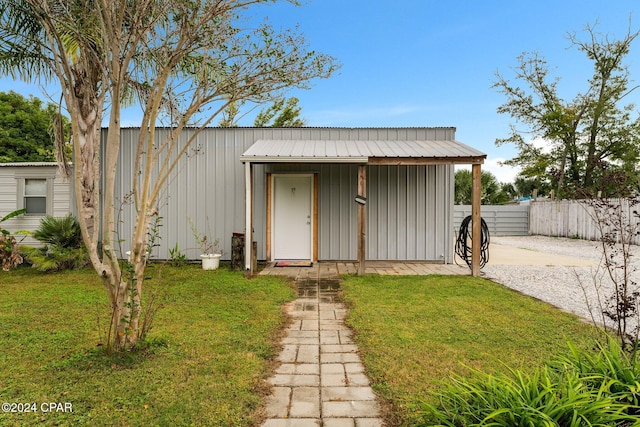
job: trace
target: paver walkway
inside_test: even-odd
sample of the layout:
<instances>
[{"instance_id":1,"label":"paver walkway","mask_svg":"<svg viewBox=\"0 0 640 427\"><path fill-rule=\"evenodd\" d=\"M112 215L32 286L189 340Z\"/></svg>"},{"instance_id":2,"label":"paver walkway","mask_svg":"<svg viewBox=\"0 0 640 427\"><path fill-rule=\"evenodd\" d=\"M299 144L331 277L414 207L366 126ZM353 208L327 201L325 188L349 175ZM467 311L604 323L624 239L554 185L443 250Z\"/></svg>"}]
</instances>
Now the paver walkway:
<instances>
[{"instance_id":1,"label":"paver walkway","mask_svg":"<svg viewBox=\"0 0 640 427\"><path fill-rule=\"evenodd\" d=\"M312 426L335 427L383 427L378 401L370 385L351 335L351 330L343 323L348 311L338 298L340 278L333 270L316 269L299 269L295 272L299 298L285 306L292 320L282 341L283 349L279 356L281 364L269 382L272 386L272 393L268 398L266 410L268 419L263 423L263 427L303 427Z\"/></svg>"}]
</instances>

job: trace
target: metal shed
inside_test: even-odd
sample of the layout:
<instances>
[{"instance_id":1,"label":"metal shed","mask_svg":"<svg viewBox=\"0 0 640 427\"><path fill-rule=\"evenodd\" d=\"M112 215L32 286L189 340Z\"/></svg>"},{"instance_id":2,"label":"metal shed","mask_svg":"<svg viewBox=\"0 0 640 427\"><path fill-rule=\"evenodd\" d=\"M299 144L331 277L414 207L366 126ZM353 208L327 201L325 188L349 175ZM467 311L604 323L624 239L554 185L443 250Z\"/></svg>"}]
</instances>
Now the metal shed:
<instances>
[{"instance_id":1,"label":"metal shed","mask_svg":"<svg viewBox=\"0 0 640 427\"><path fill-rule=\"evenodd\" d=\"M220 237L226 253L230 254L232 232L245 232L247 247L252 240L258 243L257 259L272 261L285 258L317 260L357 260L364 256L370 260L410 260L447 263L453 262L453 216L454 164L473 164L478 170L486 155L455 140L455 128L208 128L198 136L193 154L184 158L174 178L167 183L166 197L159 207L162 224L156 258L168 258L168 250L176 244L189 250L195 246L187 219L192 220L200 230L210 230L213 237ZM124 200L131 187L136 140L139 128L122 129L122 147L117 179L118 200ZM278 207L279 197L292 196L309 198L302 214L302 224L295 224L293 218L279 218L278 214L289 209ZM132 225L133 208L124 206L120 215L119 238L126 238ZM366 205L357 204L354 199L358 194L367 198ZM169 129L158 129L157 137L160 141ZM191 259L199 255L194 252L186 252ZM277 237L282 230L286 232L283 238ZM245 257L248 267L251 258ZM127 242L121 241L125 251Z\"/></svg>"}]
</instances>

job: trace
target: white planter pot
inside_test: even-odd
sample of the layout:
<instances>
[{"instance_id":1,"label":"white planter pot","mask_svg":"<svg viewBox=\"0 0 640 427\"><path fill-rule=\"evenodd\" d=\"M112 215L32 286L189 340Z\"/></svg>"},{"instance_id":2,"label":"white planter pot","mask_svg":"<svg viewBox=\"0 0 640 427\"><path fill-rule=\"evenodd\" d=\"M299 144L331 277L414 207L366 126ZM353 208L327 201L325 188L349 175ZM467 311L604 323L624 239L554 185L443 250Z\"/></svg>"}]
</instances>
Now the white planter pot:
<instances>
[{"instance_id":1,"label":"white planter pot","mask_svg":"<svg viewBox=\"0 0 640 427\"><path fill-rule=\"evenodd\" d=\"M205 270L214 270L218 268L219 267L220 259L222 255L220 254L203 254L201 255L202 263L202 268Z\"/></svg>"}]
</instances>

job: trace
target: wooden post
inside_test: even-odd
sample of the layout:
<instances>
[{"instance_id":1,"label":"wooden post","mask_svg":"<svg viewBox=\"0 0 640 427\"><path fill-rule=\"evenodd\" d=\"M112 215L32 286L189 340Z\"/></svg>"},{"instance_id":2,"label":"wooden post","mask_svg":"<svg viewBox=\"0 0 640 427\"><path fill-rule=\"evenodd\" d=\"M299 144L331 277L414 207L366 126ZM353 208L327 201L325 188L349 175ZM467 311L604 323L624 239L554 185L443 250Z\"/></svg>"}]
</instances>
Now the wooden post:
<instances>
[{"instance_id":1,"label":"wooden post","mask_svg":"<svg viewBox=\"0 0 640 427\"><path fill-rule=\"evenodd\" d=\"M481 237L481 166L480 164L473 164L472 167L472 265L471 272L473 277L478 277L480 274L480 259Z\"/></svg>"},{"instance_id":2,"label":"wooden post","mask_svg":"<svg viewBox=\"0 0 640 427\"><path fill-rule=\"evenodd\" d=\"M366 255L366 205L359 203L357 206L358 236L357 240L358 244L358 268L357 275L364 275L366 269L365 265ZM366 165L360 165L358 168L358 183L357 187L358 195L366 198Z\"/></svg>"},{"instance_id":3,"label":"wooden post","mask_svg":"<svg viewBox=\"0 0 640 427\"><path fill-rule=\"evenodd\" d=\"M252 220L253 203L252 202L252 175L253 170L251 162L246 162L245 165L245 243L245 273L252 275L254 274L253 267L253 256L252 243L253 239L252 232L253 227Z\"/></svg>"}]
</instances>

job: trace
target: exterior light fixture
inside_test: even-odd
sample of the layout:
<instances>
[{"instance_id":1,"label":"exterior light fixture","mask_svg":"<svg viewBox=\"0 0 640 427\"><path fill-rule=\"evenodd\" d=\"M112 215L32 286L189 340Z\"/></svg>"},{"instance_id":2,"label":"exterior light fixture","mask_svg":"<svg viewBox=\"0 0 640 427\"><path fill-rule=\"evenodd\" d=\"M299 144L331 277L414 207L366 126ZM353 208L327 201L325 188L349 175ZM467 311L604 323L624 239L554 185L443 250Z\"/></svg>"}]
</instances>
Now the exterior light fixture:
<instances>
[{"instance_id":1,"label":"exterior light fixture","mask_svg":"<svg viewBox=\"0 0 640 427\"><path fill-rule=\"evenodd\" d=\"M361 205L366 205L366 197L359 195L358 194L355 198L355 202Z\"/></svg>"}]
</instances>

